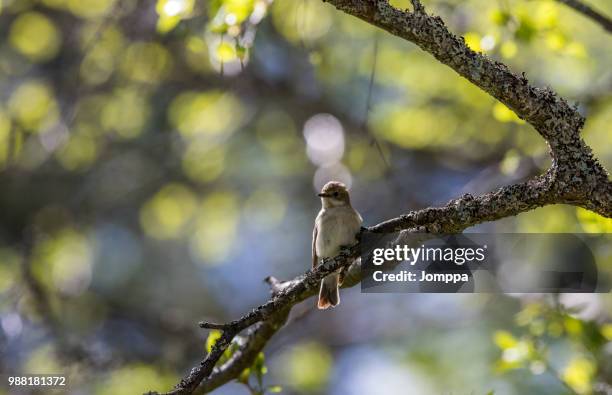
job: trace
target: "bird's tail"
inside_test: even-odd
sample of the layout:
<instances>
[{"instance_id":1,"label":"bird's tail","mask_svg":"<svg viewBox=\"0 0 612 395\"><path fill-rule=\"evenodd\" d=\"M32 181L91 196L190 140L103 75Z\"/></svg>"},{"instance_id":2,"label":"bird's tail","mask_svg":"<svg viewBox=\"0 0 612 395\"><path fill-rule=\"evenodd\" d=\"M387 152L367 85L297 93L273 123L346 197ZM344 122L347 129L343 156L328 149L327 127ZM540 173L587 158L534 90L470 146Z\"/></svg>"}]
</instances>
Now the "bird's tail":
<instances>
[{"instance_id":1,"label":"bird's tail","mask_svg":"<svg viewBox=\"0 0 612 395\"><path fill-rule=\"evenodd\" d=\"M322 280L317 307L320 309L326 309L330 307L334 307L339 304L340 300L339 296L338 283L339 275L336 273L332 273L334 274L329 275Z\"/></svg>"}]
</instances>

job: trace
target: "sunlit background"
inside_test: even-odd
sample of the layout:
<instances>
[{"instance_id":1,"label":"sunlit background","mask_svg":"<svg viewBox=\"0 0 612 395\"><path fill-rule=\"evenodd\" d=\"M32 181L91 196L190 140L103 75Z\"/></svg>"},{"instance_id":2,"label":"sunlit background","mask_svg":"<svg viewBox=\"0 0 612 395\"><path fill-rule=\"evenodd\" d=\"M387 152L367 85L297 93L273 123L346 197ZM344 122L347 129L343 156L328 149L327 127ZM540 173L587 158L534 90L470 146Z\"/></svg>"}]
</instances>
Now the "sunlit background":
<instances>
[{"instance_id":1,"label":"sunlit background","mask_svg":"<svg viewBox=\"0 0 612 395\"><path fill-rule=\"evenodd\" d=\"M268 299L265 276L288 279L309 269L312 225L320 203L315 193L328 179L339 179L351 186L353 203L369 226L413 209L442 204L465 193L477 194L536 175L550 165L546 143L513 112L411 44L382 32L317 0L0 0L0 373L63 373L69 375L69 394L129 394L168 390L204 356L208 332L197 329L198 320L229 321ZM332 311L316 311L312 299L295 308L287 326L266 346L263 385L286 394L590 394L612 392L612 298L608 295L376 295L342 290L342 304ZM612 169L612 36L588 19L553 0L427 0L425 6L444 20L471 48L503 62L538 86L551 86L588 117L583 136L607 169ZM470 229L474 231L523 232L612 232L612 221L575 207L557 205ZM595 251L598 261L612 273L612 245ZM216 390L214 394L249 394L248 387L235 382ZM588 0L590 4L612 17L611 1ZM395 1L396 7L409 8L409 0ZM15 393L1 386L0 394Z\"/></svg>"}]
</instances>

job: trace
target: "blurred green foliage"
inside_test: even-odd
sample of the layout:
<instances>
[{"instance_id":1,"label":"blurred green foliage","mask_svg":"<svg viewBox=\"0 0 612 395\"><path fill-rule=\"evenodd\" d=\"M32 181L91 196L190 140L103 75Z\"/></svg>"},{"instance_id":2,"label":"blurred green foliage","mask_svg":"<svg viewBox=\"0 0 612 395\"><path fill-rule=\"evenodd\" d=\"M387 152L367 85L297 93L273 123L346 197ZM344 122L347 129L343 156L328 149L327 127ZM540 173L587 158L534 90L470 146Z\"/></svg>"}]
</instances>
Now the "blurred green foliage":
<instances>
[{"instance_id":1,"label":"blurred green foliage","mask_svg":"<svg viewBox=\"0 0 612 395\"><path fill-rule=\"evenodd\" d=\"M178 379L176 375L157 370L149 365L139 364L126 366L113 372L103 381L99 385L95 393L97 395L115 394L122 395L141 393L148 388L172 388Z\"/></svg>"},{"instance_id":2,"label":"blurred green foliage","mask_svg":"<svg viewBox=\"0 0 612 395\"><path fill-rule=\"evenodd\" d=\"M282 387L275 385L264 385L264 376L268 373L268 369L265 363L265 356L263 352L259 352L251 366L243 371L236 379L240 383L247 387L251 395L263 395L267 394L278 393L282 391ZM218 364L220 366L227 362L239 349L240 345L246 340L240 336L235 338L219 360ZM222 335L220 331L214 330L209 333L206 342L206 352L210 353L216 342Z\"/></svg>"},{"instance_id":3,"label":"blurred green foliage","mask_svg":"<svg viewBox=\"0 0 612 395\"><path fill-rule=\"evenodd\" d=\"M303 393L317 393L324 392L324 390L329 383L333 359L328 349L322 344L315 342L303 342L294 345L279 356L278 368L283 377L287 377L291 387Z\"/></svg>"},{"instance_id":4,"label":"blurred green foliage","mask_svg":"<svg viewBox=\"0 0 612 395\"><path fill-rule=\"evenodd\" d=\"M588 394L599 393L598 384L605 383L610 372L604 370L610 368L603 363L608 357L604 347L611 339L610 334L611 325L589 320L583 320L571 315L560 305L555 308L545 303L528 303L515 317L519 338L507 330L497 330L494 335L494 341L502 353L495 368L498 373L503 373L509 370L527 368L535 375L540 375L548 372L556 377L575 394Z\"/></svg>"}]
</instances>

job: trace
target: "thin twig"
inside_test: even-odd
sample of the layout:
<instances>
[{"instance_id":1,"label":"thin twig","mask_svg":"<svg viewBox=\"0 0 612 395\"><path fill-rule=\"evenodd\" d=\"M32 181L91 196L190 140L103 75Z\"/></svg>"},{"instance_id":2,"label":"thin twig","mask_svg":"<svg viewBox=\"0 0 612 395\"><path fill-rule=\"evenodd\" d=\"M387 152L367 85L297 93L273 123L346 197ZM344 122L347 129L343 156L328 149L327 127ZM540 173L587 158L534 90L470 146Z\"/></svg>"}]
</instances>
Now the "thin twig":
<instances>
[{"instance_id":1,"label":"thin twig","mask_svg":"<svg viewBox=\"0 0 612 395\"><path fill-rule=\"evenodd\" d=\"M369 130L368 124L369 122L369 116L371 111L373 90L377 69L379 49L379 32L375 30L374 39L372 61L372 66L369 80L364 113L364 118L362 124L362 128L365 130ZM386 171L390 171L390 165L383 151L380 143L374 134L370 133L371 137L371 144L374 145L385 166Z\"/></svg>"},{"instance_id":2,"label":"thin twig","mask_svg":"<svg viewBox=\"0 0 612 395\"><path fill-rule=\"evenodd\" d=\"M578 12L597 23L605 30L609 33L612 33L612 19L611 19L592 7L578 0L556 0L559 2L564 4Z\"/></svg>"}]
</instances>

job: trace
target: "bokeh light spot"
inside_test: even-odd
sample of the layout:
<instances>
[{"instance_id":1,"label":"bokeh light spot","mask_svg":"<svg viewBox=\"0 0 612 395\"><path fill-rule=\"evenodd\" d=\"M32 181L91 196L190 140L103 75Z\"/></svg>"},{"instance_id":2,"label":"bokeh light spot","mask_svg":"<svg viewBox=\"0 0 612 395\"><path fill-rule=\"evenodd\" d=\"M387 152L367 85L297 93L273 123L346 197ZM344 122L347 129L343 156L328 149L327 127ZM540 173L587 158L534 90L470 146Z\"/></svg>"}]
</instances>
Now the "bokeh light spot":
<instances>
[{"instance_id":1,"label":"bokeh light spot","mask_svg":"<svg viewBox=\"0 0 612 395\"><path fill-rule=\"evenodd\" d=\"M145 97L134 89L119 89L114 92L113 97L108 100L105 105L101 116L101 120L103 127L114 132L121 137L126 139L133 138L141 134L143 128L149 116L149 107Z\"/></svg>"},{"instance_id":2,"label":"bokeh light spot","mask_svg":"<svg viewBox=\"0 0 612 395\"><path fill-rule=\"evenodd\" d=\"M229 257L230 252L236 250L235 240L236 236L239 217L239 207L237 197L231 192L213 192L204 198L197 214L197 224L195 232L191 239L191 250L197 261L205 264L212 265L221 263Z\"/></svg>"},{"instance_id":3,"label":"bokeh light spot","mask_svg":"<svg viewBox=\"0 0 612 395\"><path fill-rule=\"evenodd\" d=\"M182 135L186 137L216 137L228 134L234 131L242 122L244 114L244 109L241 103L235 96L215 91L203 92L192 92L184 92L177 96L172 102L169 109L169 118L173 126L177 128Z\"/></svg>"},{"instance_id":4,"label":"bokeh light spot","mask_svg":"<svg viewBox=\"0 0 612 395\"><path fill-rule=\"evenodd\" d=\"M58 120L58 110L56 101L50 87L41 81L31 80L23 83L13 92L9 100L9 109L14 118L24 128L33 132L39 132L53 125Z\"/></svg>"},{"instance_id":5,"label":"bokeh light spot","mask_svg":"<svg viewBox=\"0 0 612 395\"><path fill-rule=\"evenodd\" d=\"M70 11L74 14L80 17L87 18L94 18L102 16L108 13L111 9L116 1L121 1L119 0L67 0L67 4Z\"/></svg>"},{"instance_id":6,"label":"bokeh light spot","mask_svg":"<svg viewBox=\"0 0 612 395\"><path fill-rule=\"evenodd\" d=\"M9 153L11 149L10 145L11 121L9 115L0 106L0 170L6 165L9 158Z\"/></svg>"},{"instance_id":7,"label":"bokeh light spot","mask_svg":"<svg viewBox=\"0 0 612 395\"><path fill-rule=\"evenodd\" d=\"M52 283L58 292L68 295L77 296L83 293L88 287L91 281L92 269L92 250L88 240L83 234L79 233L75 230L67 228L46 240L37 247L35 253L37 263L36 268L36 273L39 278L46 278L50 275Z\"/></svg>"},{"instance_id":8,"label":"bokeh light spot","mask_svg":"<svg viewBox=\"0 0 612 395\"><path fill-rule=\"evenodd\" d=\"M29 59L35 62L40 62L49 60L56 56L61 44L61 33L50 19L42 14L35 12L28 12L19 15L11 25L9 36L9 41L14 48Z\"/></svg>"},{"instance_id":9,"label":"bokeh light spot","mask_svg":"<svg viewBox=\"0 0 612 395\"><path fill-rule=\"evenodd\" d=\"M315 1L303 2L299 3L283 1L275 1L272 6L272 12L273 22L277 29L290 41L294 43L302 42L311 43L322 38L329 32L333 22L333 17L330 9L323 4Z\"/></svg>"},{"instance_id":10,"label":"bokeh light spot","mask_svg":"<svg viewBox=\"0 0 612 395\"><path fill-rule=\"evenodd\" d=\"M152 388L172 388L177 378L172 374L157 370L154 367L142 364L135 364L125 366L112 372L107 378L100 383L95 393L97 395L105 395L109 394L118 395L128 395L148 392Z\"/></svg>"},{"instance_id":11,"label":"bokeh light spot","mask_svg":"<svg viewBox=\"0 0 612 395\"><path fill-rule=\"evenodd\" d=\"M313 182L315 191L320 191L323 186L326 183L333 180L343 182L349 189L352 184L352 176L349 170L345 166L340 163L337 163L331 166L325 166L319 167L315 173Z\"/></svg>"},{"instance_id":12,"label":"bokeh light spot","mask_svg":"<svg viewBox=\"0 0 612 395\"><path fill-rule=\"evenodd\" d=\"M81 127L77 127L75 132L71 135L68 141L56 152L56 156L61 165L68 170L77 170L89 167L97 157L98 149L98 144L95 138L86 132L86 125L83 130Z\"/></svg>"},{"instance_id":13,"label":"bokeh light spot","mask_svg":"<svg viewBox=\"0 0 612 395\"><path fill-rule=\"evenodd\" d=\"M287 201L284 195L279 191L271 187L263 187L256 190L246 201L244 207L244 212L248 222L258 228L264 230L272 228L280 223L284 217L287 209Z\"/></svg>"},{"instance_id":14,"label":"bokeh light spot","mask_svg":"<svg viewBox=\"0 0 612 395\"><path fill-rule=\"evenodd\" d=\"M333 115L327 114L317 114L308 119L305 123L303 133L307 143L307 152L308 156L313 163L317 165L330 165L336 163L341 159L344 152L345 145L343 128L340 122Z\"/></svg>"},{"instance_id":15,"label":"bokeh light spot","mask_svg":"<svg viewBox=\"0 0 612 395\"><path fill-rule=\"evenodd\" d=\"M126 51L121 64L121 70L124 75L133 80L144 83L158 83L165 78L172 68L172 60L166 48L159 44L154 42L137 42L130 45Z\"/></svg>"},{"instance_id":16,"label":"bokeh light spot","mask_svg":"<svg viewBox=\"0 0 612 395\"><path fill-rule=\"evenodd\" d=\"M223 172L225 165L226 150L223 145L213 146L206 144L200 144L196 142L189 145L182 159L182 167L185 174L195 181L206 183L210 182L218 178Z\"/></svg>"},{"instance_id":17,"label":"bokeh light spot","mask_svg":"<svg viewBox=\"0 0 612 395\"><path fill-rule=\"evenodd\" d=\"M575 391L579 394L584 394L591 393L591 382L596 371L596 366L592 361L583 357L573 358L563 371L562 376L563 380Z\"/></svg>"},{"instance_id":18,"label":"bokeh light spot","mask_svg":"<svg viewBox=\"0 0 612 395\"><path fill-rule=\"evenodd\" d=\"M283 153L290 152L297 149L299 142L295 124L290 116L285 112L278 110L266 111L256 122L256 132L259 143L268 151L272 153Z\"/></svg>"},{"instance_id":19,"label":"bokeh light spot","mask_svg":"<svg viewBox=\"0 0 612 395\"><path fill-rule=\"evenodd\" d=\"M296 344L280 356L281 361L280 365L283 375L289 379L290 385L301 392L310 393L319 391L324 388L330 378L332 367L332 357L329 351L322 344L313 342Z\"/></svg>"},{"instance_id":20,"label":"bokeh light spot","mask_svg":"<svg viewBox=\"0 0 612 395\"><path fill-rule=\"evenodd\" d=\"M502 103L496 102L492 110L494 118L499 121L505 123L510 122L514 122L519 124L523 124L525 122L519 118L514 112Z\"/></svg>"},{"instance_id":21,"label":"bokeh light spot","mask_svg":"<svg viewBox=\"0 0 612 395\"><path fill-rule=\"evenodd\" d=\"M16 252L11 249L7 248L0 248L0 294L8 290L14 283L17 278L18 272L17 272L20 261L20 257Z\"/></svg>"},{"instance_id":22,"label":"bokeh light spot","mask_svg":"<svg viewBox=\"0 0 612 395\"><path fill-rule=\"evenodd\" d=\"M169 184L164 187L149 200L142 208L140 217L142 226L145 232L152 237L159 239L167 239L179 237L182 232L186 230L186 226L192 217L197 205L196 197L189 189L179 184Z\"/></svg>"},{"instance_id":23,"label":"bokeh light spot","mask_svg":"<svg viewBox=\"0 0 612 395\"><path fill-rule=\"evenodd\" d=\"M612 233L612 219L604 217L600 215L589 210L578 207L576 210L576 215L583 230L588 233Z\"/></svg>"}]
</instances>

